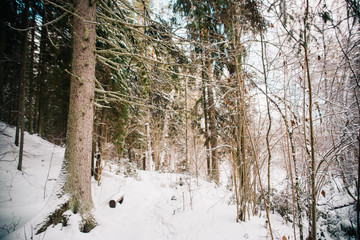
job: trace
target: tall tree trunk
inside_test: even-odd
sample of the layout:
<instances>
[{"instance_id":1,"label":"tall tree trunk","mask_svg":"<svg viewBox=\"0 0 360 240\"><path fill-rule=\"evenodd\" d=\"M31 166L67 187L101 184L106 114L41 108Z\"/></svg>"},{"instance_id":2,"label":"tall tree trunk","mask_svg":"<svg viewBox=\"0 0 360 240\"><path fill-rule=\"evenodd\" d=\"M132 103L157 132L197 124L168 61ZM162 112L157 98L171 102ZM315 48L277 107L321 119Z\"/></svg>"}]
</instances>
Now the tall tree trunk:
<instances>
[{"instance_id":1,"label":"tall tree trunk","mask_svg":"<svg viewBox=\"0 0 360 240\"><path fill-rule=\"evenodd\" d=\"M22 171L23 152L24 142L24 131L25 125L24 121L25 115L25 99L26 77L26 65L27 53L28 41L27 37L28 33L28 30L27 30L23 32L21 50L20 74L19 91L19 99L18 122L18 126L21 130L20 139L19 158L17 170ZM25 9L23 13L23 27L24 29L28 28L29 14L29 0L25 0Z\"/></svg>"},{"instance_id":2,"label":"tall tree trunk","mask_svg":"<svg viewBox=\"0 0 360 240\"><path fill-rule=\"evenodd\" d=\"M206 155L207 165L207 174L210 178L211 176L211 158L210 145L209 134L208 113L208 107L206 94L206 90L205 69L202 69L202 79L203 84L202 91L203 102L204 118L205 128L204 126L205 140Z\"/></svg>"},{"instance_id":3,"label":"tall tree trunk","mask_svg":"<svg viewBox=\"0 0 360 240\"><path fill-rule=\"evenodd\" d=\"M6 117L2 115L5 111L3 102L4 96L4 72L5 56L5 52L6 34L6 29L5 22L2 20L1 19L0 26L0 108L2 113L0 116L2 118Z\"/></svg>"},{"instance_id":4,"label":"tall tree trunk","mask_svg":"<svg viewBox=\"0 0 360 240\"><path fill-rule=\"evenodd\" d=\"M189 164L188 151L188 102L187 89L188 79L186 76L185 83L185 158L186 170L190 172L191 166L190 162Z\"/></svg>"},{"instance_id":5,"label":"tall tree trunk","mask_svg":"<svg viewBox=\"0 0 360 240\"><path fill-rule=\"evenodd\" d=\"M302 215L301 198L301 191L299 182L300 182L299 178L298 167L297 161L296 154L295 146L293 136L293 130L289 130L289 128L287 125L287 130L288 136L290 143L291 149L291 153L293 160L294 165L295 181L295 189L296 199L298 224L300 237L300 240L304 240L303 225Z\"/></svg>"},{"instance_id":6,"label":"tall tree trunk","mask_svg":"<svg viewBox=\"0 0 360 240\"><path fill-rule=\"evenodd\" d=\"M249 140L253 153L255 161L254 162L256 174L258 176L261 194L263 199L264 204L269 228L270 236L272 240L274 239L273 235L273 231L272 231L270 215L268 206L266 205L268 204L265 197L264 190L263 190L259 167L258 159L257 154L255 150L255 146L253 140L252 140L248 125L245 125L247 134L248 132Z\"/></svg>"},{"instance_id":7,"label":"tall tree trunk","mask_svg":"<svg viewBox=\"0 0 360 240\"><path fill-rule=\"evenodd\" d=\"M299 177L297 163L296 152L294 140L293 135L293 130L287 119L287 106L285 106L285 115L282 111L278 104L268 95L260 88L257 85L253 80L252 82L256 87L258 89L269 99L278 110L285 125L288 139L289 139L291 150L291 154L294 166L295 180L295 194L297 209L298 209L297 214L300 238L300 240L304 240L303 232L302 213L302 209L300 201L302 199L300 198L301 192L299 182Z\"/></svg>"},{"instance_id":8,"label":"tall tree trunk","mask_svg":"<svg viewBox=\"0 0 360 240\"><path fill-rule=\"evenodd\" d=\"M271 205L271 200L270 202L271 194L271 177L270 173L271 167L271 152L269 138L270 133L271 129L272 119L271 120L270 105L269 100L270 99L266 98L267 112L269 123L266 135L266 143L268 155L268 171L267 175L268 181L268 190L267 201L269 209L270 211ZM265 91L267 96L269 94L268 93L267 72L265 62L265 56L266 58L265 51L265 46L263 38L263 33L261 33L261 55L263 71L265 86Z\"/></svg>"},{"instance_id":9,"label":"tall tree trunk","mask_svg":"<svg viewBox=\"0 0 360 240\"><path fill-rule=\"evenodd\" d=\"M97 140L98 146L98 151L96 164L95 169L95 180L99 182L100 182L101 178L102 168L102 161L104 157L105 148L106 144L105 139L106 139L105 135L106 133L105 129L106 113L105 108L102 108L101 111L101 119L98 128L98 136Z\"/></svg>"},{"instance_id":10,"label":"tall tree trunk","mask_svg":"<svg viewBox=\"0 0 360 240\"><path fill-rule=\"evenodd\" d=\"M240 165L238 165L240 157L239 156L240 150L238 146L235 153L234 149L232 152L231 151L233 160L232 164L233 172L232 177L233 175L234 188L236 204L236 222L239 222L240 218L240 206L239 193L239 189L237 185L238 181L238 172L239 174L238 166Z\"/></svg>"},{"instance_id":11,"label":"tall tree trunk","mask_svg":"<svg viewBox=\"0 0 360 240\"><path fill-rule=\"evenodd\" d=\"M34 88L34 69L33 71L34 65L34 54L36 45L35 44L35 29L34 27L31 31L31 51L30 55L29 78L29 86L28 84L29 92L29 106L28 110L29 122L29 133L32 134L34 133L33 122L34 124ZM35 22L36 17L36 13L34 10L32 18L33 18L32 26L36 26L36 20Z\"/></svg>"},{"instance_id":12,"label":"tall tree trunk","mask_svg":"<svg viewBox=\"0 0 360 240\"><path fill-rule=\"evenodd\" d=\"M358 138L359 146L358 164L358 173L357 190L357 223L357 239L359 240L360 238L360 128L359 130L359 134Z\"/></svg>"},{"instance_id":13,"label":"tall tree trunk","mask_svg":"<svg viewBox=\"0 0 360 240\"><path fill-rule=\"evenodd\" d=\"M94 20L95 21L96 10L95 1L76 0L75 3L75 15L73 21L73 35L72 74L71 79L68 124L65 159L67 175L67 180L65 190L73 196L70 202L70 207L74 212L78 206L81 214L86 218L93 204L91 194L91 183L90 179L91 173L91 165L92 135L93 134L94 98L95 64L96 60L94 51L96 35Z\"/></svg>"},{"instance_id":14,"label":"tall tree trunk","mask_svg":"<svg viewBox=\"0 0 360 240\"><path fill-rule=\"evenodd\" d=\"M19 114L17 110L18 115L17 113L16 116L16 123L15 136L15 140L14 142L15 146L19 146L20 130L19 123L20 125L18 116ZM19 106L16 107L19 108Z\"/></svg>"},{"instance_id":15,"label":"tall tree trunk","mask_svg":"<svg viewBox=\"0 0 360 240\"><path fill-rule=\"evenodd\" d=\"M39 136L43 137L43 121L45 113L44 105L45 103L44 95L45 91L46 66L45 66L47 55L47 41L48 43L47 34L47 29L46 27L42 27L41 31L40 44L40 49L38 69L38 75L37 90L35 102L35 115L34 120L36 128L35 131L38 132ZM42 11L42 16L43 22L47 22L47 10L45 6L44 7Z\"/></svg>"},{"instance_id":16,"label":"tall tree trunk","mask_svg":"<svg viewBox=\"0 0 360 240\"><path fill-rule=\"evenodd\" d=\"M246 133L245 128L247 124L246 119L245 111L244 90L244 82L240 76L238 86L239 84L239 107L238 128L237 137L239 152L238 162L239 170L239 184L240 206L240 214L239 218L242 222L246 220L246 215L247 203L250 197L248 192L249 180L250 182L249 174L249 170L247 162L246 151L246 146L245 139ZM239 73L241 77L241 72L239 72Z\"/></svg>"},{"instance_id":17,"label":"tall tree trunk","mask_svg":"<svg viewBox=\"0 0 360 240\"><path fill-rule=\"evenodd\" d=\"M310 133L310 137L311 159L311 197L312 201L311 206L311 212L312 234L312 239L315 240L317 239L316 230L316 218L317 220L316 213L316 194L317 196L316 189L316 166L314 148L314 132L313 127L312 106L312 98L311 81L309 73L310 73L309 69L307 51L304 53L306 54L307 70L308 79L309 99L309 115Z\"/></svg>"},{"instance_id":18,"label":"tall tree trunk","mask_svg":"<svg viewBox=\"0 0 360 240\"><path fill-rule=\"evenodd\" d=\"M75 213L80 213L82 220L80 228L81 232L88 232L97 225L91 211L93 204L91 193L91 157L93 128L94 112L94 97L95 63L96 59L95 54L96 27L94 23L96 15L96 5L95 1L74 0L74 4L73 29L72 34L73 38L72 69L71 76L69 110L68 119L65 158L63 164L61 176L64 178L63 189L63 199L64 204L57 209L47 218L48 220L37 229L37 234L45 231L48 226L59 223L62 218L60 217L68 208ZM57 184L61 184L60 180Z\"/></svg>"},{"instance_id":19,"label":"tall tree trunk","mask_svg":"<svg viewBox=\"0 0 360 240\"><path fill-rule=\"evenodd\" d=\"M96 152L96 139L95 134L93 135L92 146L91 163L91 176L95 176L95 162L96 156L95 158ZM94 125L93 130L93 132L96 132L96 125Z\"/></svg>"},{"instance_id":20,"label":"tall tree trunk","mask_svg":"<svg viewBox=\"0 0 360 240\"><path fill-rule=\"evenodd\" d=\"M295 187L293 174L292 167L292 163L290 151L290 142L289 144L290 138L290 130L288 125L287 116L287 109L285 105L285 112L283 117L284 123L286 127L286 135L285 148L286 150L284 154L285 156L287 152L287 155L289 163L289 172L291 185L292 195L292 199L293 221L293 225L294 239L296 240L296 212L300 212L300 208L299 211L295 211L297 209L295 205L297 201L296 200ZM284 102L287 102L286 81L288 77L287 70L287 65L283 56L284 62L284 69L283 67L284 75L283 74L284 79L283 84L284 94L283 98ZM301 237L302 235L302 225L299 224L299 233ZM293 156L294 162L294 166L296 166L295 155L295 151L292 156ZM291 142L291 146L293 146L293 142ZM302 224L302 220L298 222ZM301 219L301 215L300 213L300 217Z\"/></svg>"},{"instance_id":21,"label":"tall tree trunk","mask_svg":"<svg viewBox=\"0 0 360 240\"><path fill-rule=\"evenodd\" d=\"M312 240L317 240L316 227L316 194L317 196L316 189L316 168L314 144L314 132L313 125L312 106L313 102L312 101L312 86L309 67L308 48L307 42L308 35L307 37L308 24L309 6L309 2L310 1L306 0L306 4L304 22L304 41L302 45L304 49L307 80L308 86L308 111L309 115L310 135L311 160L311 170L310 168L311 174L311 232Z\"/></svg>"},{"instance_id":22,"label":"tall tree trunk","mask_svg":"<svg viewBox=\"0 0 360 240\"><path fill-rule=\"evenodd\" d=\"M196 140L197 138L195 130L193 135L193 139L194 155L195 171L196 178L197 182L197 187L198 185L198 178L199 176L198 169L199 171L198 166L197 150L197 142Z\"/></svg>"},{"instance_id":23,"label":"tall tree trunk","mask_svg":"<svg viewBox=\"0 0 360 240\"><path fill-rule=\"evenodd\" d=\"M146 141L147 147L146 145L145 162L145 166L146 170L151 171L153 171L155 166L154 165L153 159L152 156L151 136L150 129L150 124L148 123L145 124L146 132Z\"/></svg>"},{"instance_id":24,"label":"tall tree trunk","mask_svg":"<svg viewBox=\"0 0 360 240\"><path fill-rule=\"evenodd\" d=\"M45 95L46 93L46 89L45 78L46 74L47 73L43 72L40 77L40 81L39 94L38 111L39 109L38 118L38 133L40 137L44 137L45 135L45 117L47 105L47 100Z\"/></svg>"},{"instance_id":25,"label":"tall tree trunk","mask_svg":"<svg viewBox=\"0 0 360 240\"><path fill-rule=\"evenodd\" d=\"M210 58L207 63L208 71L208 84L207 88L208 92L209 116L210 143L211 147L212 170L212 177L218 185L219 183L219 161L217 155L217 135L215 110L214 91L214 85L212 81L212 66Z\"/></svg>"},{"instance_id":26,"label":"tall tree trunk","mask_svg":"<svg viewBox=\"0 0 360 240\"><path fill-rule=\"evenodd\" d=\"M37 133L39 128L39 108L40 94L40 86L39 82L33 84L36 85L35 94L34 105L34 109L33 124L34 132Z\"/></svg>"},{"instance_id":27,"label":"tall tree trunk","mask_svg":"<svg viewBox=\"0 0 360 240\"><path fill-rule=\"evenodd\" d=\"M247 126L245 110L245 87L244 80L242 74L242 50L241 45L239 48L241 36L240 31L236 30L237 31L235 39L234 38L232 46L234 50L235 48L235 53L233 57L235 64L230 68L232 73L236 76L237 95L236 97L237 105L237 109L236 134L234 138L236 139L237 153L238 182L239 208L239 217L238 215L240 221L246 221L246 216L247 204L251 197L248 192L250 183L250 171L249 165L246 160L246 126Z\"/></svg>"},{"instance_id":28,"label":"tall tree trunk","mask_svg":"<svg viewBox=\"0 0 360 240\"><path fill-rule=\"evenodd\" d=\"M166 106L164 113L164 121L162 134L161 139L161 144L160 148L161 148L159 156L160 165L159 168L160 169L164 166L166 158L167 152L167 141L169 126L169 114L168 109L169 111L169 106L171 103L169 102Z\"/></svg>"}]
</instances>

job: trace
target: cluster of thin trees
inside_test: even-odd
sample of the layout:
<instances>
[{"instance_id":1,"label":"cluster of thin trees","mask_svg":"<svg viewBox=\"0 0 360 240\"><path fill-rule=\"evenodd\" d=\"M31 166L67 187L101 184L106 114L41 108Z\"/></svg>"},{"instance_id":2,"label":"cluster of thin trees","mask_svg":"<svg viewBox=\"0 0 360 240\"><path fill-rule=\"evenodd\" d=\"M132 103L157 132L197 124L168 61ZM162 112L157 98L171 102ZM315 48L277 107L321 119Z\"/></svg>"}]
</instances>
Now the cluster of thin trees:
<instances>
[{"instance_id":1,"label":"cluster of thin trees","mask_svg":"<svg viewBox=\"0 0 360 240\"><path fill-rule=\"evenodd\" d=\"M67 147L59 186L63 189L61 206L54 206L54 212L37 227L38 233L46 230L49 225L61 221L61 215L68 209L81 213L83 218L82 231L87 232L97 225L91 213L92 205L90 175L101 183L101 172L106 160L123 158L138 169L182 172L207 178L221 185L223 172L229 175L237 206L236 221L247 221L262 205L266 212L271 236L270 209L276 209L278 203L273 200L272 172L275 164L280 165L286 170L289 202L286 213L293 224L294 238L318 238L323 230L317 223L323 207L316 203L320 196L327 196L324 187L332 181L341 182L341 191L354 201L348 205L332 207L357 208L356 214L349 214L350 220L359 223L359 98L360 82L359 27L360 19L358 0L330 1L266 1L244 0L199 1L179 0L172 2L172 9L159 9L157 2L143 1L109 0L71 1L53 0L25 1L3 1L2 9L8 9L9 13L1 16L0 75L1 119L18 127L16 142L20 146L18 170L22 169L24 129ZM172 11L172 18L163 18Z\"/></svg>"}]
</instances>

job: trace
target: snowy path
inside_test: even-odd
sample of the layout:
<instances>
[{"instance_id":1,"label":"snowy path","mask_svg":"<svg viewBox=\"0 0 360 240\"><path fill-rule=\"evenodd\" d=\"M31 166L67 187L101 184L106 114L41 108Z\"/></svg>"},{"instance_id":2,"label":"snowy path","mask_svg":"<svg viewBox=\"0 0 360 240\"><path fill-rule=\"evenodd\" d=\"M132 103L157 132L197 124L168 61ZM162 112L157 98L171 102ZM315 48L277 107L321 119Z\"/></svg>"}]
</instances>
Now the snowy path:
<instances>
[{"instance_id":1,"label":"snowy path","mask_svg":"<svg viewBox=\"0 0 360 240\"><path fill-rule=\"evenodd\" d=\"M125 239L173 239L173 227L167 223L165 211L171 214L171 209L167 208L165 198L168 192L162 192L156 181L152 181L150 176L145 175L143 181L137 181L132 178L124 178L111 173L105 172L102 178L102 182L101 186L95 186L94 197L97 218L99 223L99 229L103 228L105 229L113 225L113 231L106 232L108 239L112 239L114 235L121 236ZM117 203L116 208L110 208L108 204L109 200L116 194L125 194L124 201L121 205ZM108 222L111 218L111 223Z\"/></svg>"}]
</instances>

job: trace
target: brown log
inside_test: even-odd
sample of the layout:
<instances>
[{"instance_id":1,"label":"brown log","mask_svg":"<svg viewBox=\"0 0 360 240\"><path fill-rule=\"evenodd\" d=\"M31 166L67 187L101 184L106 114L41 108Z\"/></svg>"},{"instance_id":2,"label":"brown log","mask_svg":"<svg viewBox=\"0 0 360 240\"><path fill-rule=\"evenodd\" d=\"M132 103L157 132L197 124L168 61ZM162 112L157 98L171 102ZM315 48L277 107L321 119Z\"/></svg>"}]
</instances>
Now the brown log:
<instances>
[{"instance_id":1,"label":"brown log","mask_svg":"<svg viewBox=\"0 0 360 240\"><path fill-rule=\"evenodd\" d=\"M110 208L114 208L116 207L116 203L122 204L124 199L124 195L123 195L119 198L117 198L116 194L114 198L113 196L114 199L110 200L109 203ZM114 200L115 199L117 200Z\"/></svg>"},{"instance_id":2,"label":"brown log","mask_svg":"<svg viewBox=\"0 0 360 240\"><path fill-rule=\"evenodd\" d=\"M109 203L110 208L115 208L116 206L116 202L114 200L110 200Z\"/></svg>"}]
</instances>

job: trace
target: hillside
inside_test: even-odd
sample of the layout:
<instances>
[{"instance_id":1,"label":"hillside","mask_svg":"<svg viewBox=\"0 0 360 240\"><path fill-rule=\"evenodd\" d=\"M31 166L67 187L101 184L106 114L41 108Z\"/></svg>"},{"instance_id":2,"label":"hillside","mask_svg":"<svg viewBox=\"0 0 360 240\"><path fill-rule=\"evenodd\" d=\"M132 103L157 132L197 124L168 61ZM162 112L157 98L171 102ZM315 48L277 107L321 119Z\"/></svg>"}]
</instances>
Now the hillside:
<instances>
[{"instance_id":1,"label":"hillside","mask_svg":"<svg viewBox=\"0 0 360 240\"><path fill-rule=\"evenodd\" d=\"M1 145L0 180L0 225L1 229L0 238L9 240L16 239L85 239L89 240L102 239L198 239L269 239L269 233L265 225L265 215L251 217L250 222L240 223L235 222L236 209L232 201L232 193L223 186L218 187L213 183L185 175L170 173L147 172L136 170L129 176L124 175L125 167L112 162L108 163L102 177L100 187L94 180L92 185L93 197L95 208L95 216L99 225L89 233L80 233L77 228L80 217L68 211L69 220L66 227L59 225L50 228L44 233L38 236L33 236L33 221L39 213L46 212L46 207L62 163L64 152L64 148L52 144L36 136L25 135L25 148L24 169L22 173L16 170L17 147L13 146L14 134L14 128L1 123L0 147ZM274 233L277 239L283 236L293 239L291 225L287 226L279 215L271 215ZM124 200L122 204L117 203L116 208L109 208L109 200L124 195Z\"/></svg>"}]
</instances>

